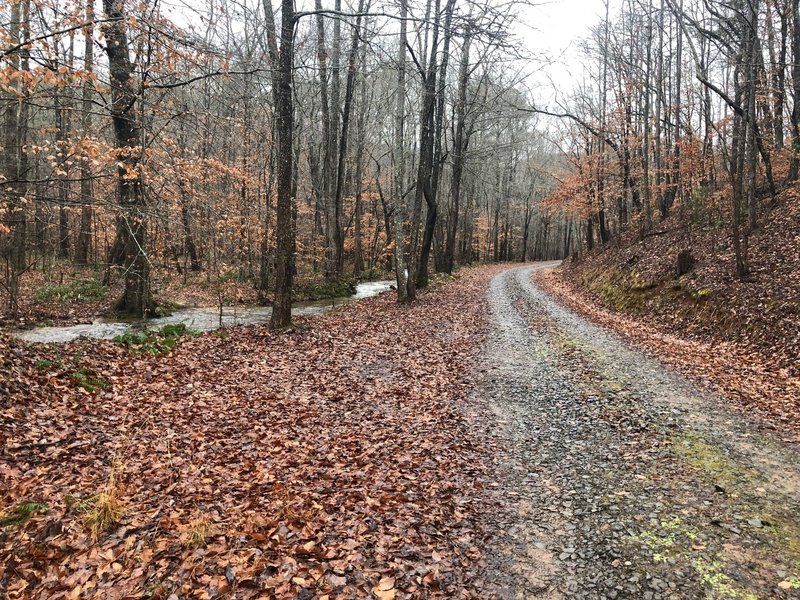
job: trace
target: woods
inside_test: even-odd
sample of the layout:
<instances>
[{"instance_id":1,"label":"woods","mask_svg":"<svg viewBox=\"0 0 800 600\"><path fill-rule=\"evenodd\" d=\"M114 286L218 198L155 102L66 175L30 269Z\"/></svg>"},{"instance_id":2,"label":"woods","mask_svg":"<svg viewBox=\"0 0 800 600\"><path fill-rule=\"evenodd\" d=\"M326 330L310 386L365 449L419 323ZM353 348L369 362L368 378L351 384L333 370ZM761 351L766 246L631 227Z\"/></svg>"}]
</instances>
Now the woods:
<instances>
[{"instance_id":1,"label":"woods","mask_svg":"<svg viewBox=\"0 0 800 600\"><path fill-rule=\"evenodd\" d=\"M562 133L571 166L562 185L545 201L545 205L581 219L582 240L588 250L632 230L640 239L664 233L663 221L684 231L684 246L691 248L691 228L720 227L729 232L734 254L730 275L745 279L750 273L749 242L767 213L782 203L778 195L798 178L797 87L800 50L795 4L781 1L701 2L664 0L646 3L621 2L612 13L606 1L606 18L596 26L583 48L586 84L575 92L555 98L557 106L535 106L533 111L562 119Z\"/></svg>"},{"instance_id":2,"label":"woods","mask_svg":"<svg viewBox=\"0 0 800 600\"><path fill-rule=\"evenodd\" d=\"M87 265L105 285L120 284L119 310L141 316L153 314L160 300L152 274L215 285L231 279L276 306L274 326L286 326L295 280L338 282L394 270L400 301L412 300L433 271L444 272L475 262L558 258L587 251L633 231L640 239L660 234L665 218L683 230L720 224L729 231L734 255L732 275L746 278L750 274L749 244L765 213L780 205L779 193L798 178L800 159L797 6L785 0L700 3L684 0L605 3L605 15L581 45L585 82L571 90L527 90L524 71L500 68L518 57L524 41L510 31L524 3L465 5L454 0L380 6L369 2L302 5L238 2L223 10L210 4L185 14L147 3L110 2L63 6L53 0L10 1L2 38L3 117L2 282L7 315L20 313L20 279L38 271L49 281L71 265Z\"/></svg>"},{"instance_id":3,"label":"woods","mask_svg":"<svg viewBox=\"0 0 800 600\"><path fill-rule=\"evenodd\" d=\"M800 0L473 0L201 0L171 4L152 0L3 0L0 4L0 598L88 598L465 599L506 598L797 598L800 582Z\"/></svg>"},{"instance_id":4,"label":"woods","mask_svg":"<svg viewBox=\"0 0 800 600\"><path fill-rule=\"evenodd\" d=\"M546 213L538 205L556 184L547 169L558 160L557 148L536 134L537 117L528 111L522 76L497 69L520 42L508 30L521 5L464 5L454 0L380 6L368 2L303 5L237 2L221 8L212 3L178 12L150 2L108 1L69 6L54 0L8 2L2 40L3 137L2 255L4 308L8 319L26 313L24 280L64 283L64 272L97 281L119 293L115 309L136 316L154 315L164 301L158 281L176 278L213 287L235 279L238 287L254 289L261 303L274 303L273 326L286 327L296 281L342 282L394 271L400 301L414 300L417 288L427 286L430 270L452 272L455 266L479 261L561 257L572 248L560 238L572 219Z\"/></svg>"}]
</instances>

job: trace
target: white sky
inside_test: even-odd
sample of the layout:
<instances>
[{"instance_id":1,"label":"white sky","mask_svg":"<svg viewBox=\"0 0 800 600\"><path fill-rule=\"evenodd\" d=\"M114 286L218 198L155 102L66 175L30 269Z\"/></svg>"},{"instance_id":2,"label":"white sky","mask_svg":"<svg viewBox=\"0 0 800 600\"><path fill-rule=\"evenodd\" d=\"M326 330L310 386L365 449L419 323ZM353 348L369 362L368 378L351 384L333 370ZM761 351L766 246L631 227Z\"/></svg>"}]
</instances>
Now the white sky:
<instances>
[{"instance_id":1,"label":"white sky","mask_svg":"<svg viewBox=\"0 0 800 600\"><path fill-rule=\"evenodd\" d=\"M541 0L534 6L528 7L522 12L520 21L517 25L515 33L523 39L528 52L541 60L534 60L531 66L532 75L527 83L534 88L536 101L545 104L551 104L556 90L560 94L568 94L576 85L581 75L578 46L580 39L588 37L591 27L601 22L605 17L605 0ZM619 3L618 0L611 0L610 15L613 20Z\"/></svg>"}]
</instances>

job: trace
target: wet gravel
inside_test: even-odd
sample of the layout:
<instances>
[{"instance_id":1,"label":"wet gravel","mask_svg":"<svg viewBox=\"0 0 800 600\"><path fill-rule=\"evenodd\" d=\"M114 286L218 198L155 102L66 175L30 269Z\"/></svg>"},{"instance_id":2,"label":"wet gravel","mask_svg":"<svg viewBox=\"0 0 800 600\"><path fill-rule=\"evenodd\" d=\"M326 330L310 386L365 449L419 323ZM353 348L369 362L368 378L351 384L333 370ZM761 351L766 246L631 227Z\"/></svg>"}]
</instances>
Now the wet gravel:
<instances>
[{"instance_id":1,"label":"wet gravel","mask_svg":"<svg viewBox=\"0 0 800 600\"><path fill-rule=\"evenodd\" d=\"M495 416L499 490L505 509L493 517L498 534L492 551L491 595L508 598L636 598L648 600L671 598L800 598L800 458L796 450L762 434L740 417L727 414L723 400L699 389L609 333L560 306L533 282L532 273L548 264L509 269L494 277L488 292L493 326L485 356L486 375L477 393Z\"/></svg>"}]
</instances>

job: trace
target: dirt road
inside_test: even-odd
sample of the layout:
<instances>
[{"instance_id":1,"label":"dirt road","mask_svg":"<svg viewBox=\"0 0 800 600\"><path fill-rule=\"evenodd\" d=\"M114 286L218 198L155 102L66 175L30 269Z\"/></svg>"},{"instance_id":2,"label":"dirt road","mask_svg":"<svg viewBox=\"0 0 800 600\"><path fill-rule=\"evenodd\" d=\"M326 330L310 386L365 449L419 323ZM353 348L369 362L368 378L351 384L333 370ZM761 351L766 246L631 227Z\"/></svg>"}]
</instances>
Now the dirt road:
<instances>
[{"instance_id":1,"label":"dirt road","mask_svg":"<svg viewBox=\"0 0 800 600\"><path fill-rule=\"evenodd\" d=\"M505 533L495 554L501 596L525 598L800 598L800 459L796 451L760 433L752 425L725 411L724 400L701 390L614 336L560 306L532 281L532 273L545 265L509 269L495 276L490 285L491 331L486 352L487 374L478 392L498 416L507 467L500 480L510 513L497 524Z\"/></svg>"}]
</instances>

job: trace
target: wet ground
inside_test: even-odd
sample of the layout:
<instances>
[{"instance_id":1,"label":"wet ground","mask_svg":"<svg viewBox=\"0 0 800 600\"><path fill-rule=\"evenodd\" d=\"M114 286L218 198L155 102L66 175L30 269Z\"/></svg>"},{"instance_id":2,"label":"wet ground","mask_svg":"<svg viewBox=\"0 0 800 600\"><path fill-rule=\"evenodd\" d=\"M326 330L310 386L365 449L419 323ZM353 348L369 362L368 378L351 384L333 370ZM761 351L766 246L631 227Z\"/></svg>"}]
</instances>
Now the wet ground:
<instances>
[{"instance_id":1,"label":"wet ground","mask_svg":"<svg viewBox=\"0 0 800 600\"><path fill-rule=\"evenodd\" d=\"M142 327L155 330L167 325L182 323L193 330L202 331L211 331L222 327L259 324L268 322L272 313L272 307L252 306L186 308L175 310L168 316L140 321L116 321L112 319L99 319L92 323L60 327L39 327L29 330L14 332L15 337L28 342L47 342L64 343L83 337L95 339L112 339L134 327ZM394 285L394 281L363 282L356 286L356 292L353 296L296 303L292 307L292 316L312 316L324 313L338 306L376 295L389 290Z\"/></svg>"},{"instance_id":2,"label":"wet ground","mask_svg":"<svg viewBox=\"0 0 800 600\"><path fill-rule=\"evenodd\" d=\"M478 393L496 415L500 440L498 462L506 465L499 479L507 510L497 518L498 540L495 555L497 596L511 598L632 598L648 600L671 598L800 598L800 454L725 409L725 401L697 387L607 332L560 306L530 279L534 270L547 265L510 269L494 277L489 292L493 328L485 357L487 373Z\"/></svg>"}]
</instances>

